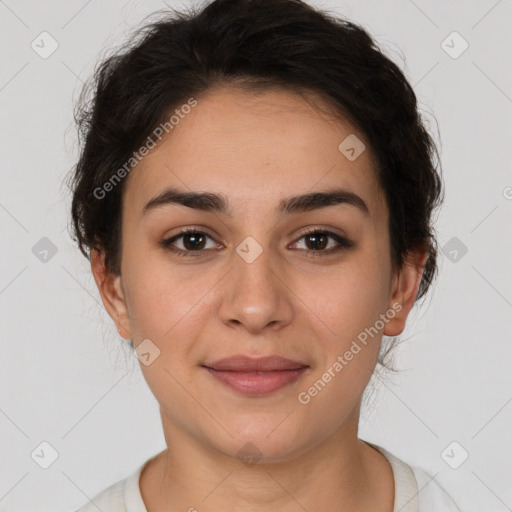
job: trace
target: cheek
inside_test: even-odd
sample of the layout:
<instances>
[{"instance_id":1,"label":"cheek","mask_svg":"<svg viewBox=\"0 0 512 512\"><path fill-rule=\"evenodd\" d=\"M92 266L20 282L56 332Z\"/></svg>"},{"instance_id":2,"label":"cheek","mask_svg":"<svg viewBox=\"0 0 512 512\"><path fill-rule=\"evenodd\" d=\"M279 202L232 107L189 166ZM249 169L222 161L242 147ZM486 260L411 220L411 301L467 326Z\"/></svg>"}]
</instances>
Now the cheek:
<instances>
[{"instance_id":1,"label":"cheek","mask_svg":"<svg viewBox=\"0 0 512 512\"><path fill-rule=\"evenodd\" d=\"M202 279L186 280L175 275L160 275L156 272L149 274L139 273L140 280L135 279L130 282L130 313L133 330L141 337L148 338L154 338L156 343L171 342L177 338L181 338L180 333L184 328L192 336L194 328L198 329L200 325L200 318L205 316L205 307L207 307L207 292L212 287L206 275Z\"/></svg>"},{"instance_id":2,"label":"cheek","mask_svg":"<svg viewBox=\"0 0 512 512\"><path fill-rule=\"evenodd\" d=\"M380 268L378 262L367 260L365 265L355 264L346 266L316 280L312 287L311 276L304 278L299 295L307 306L304 310L314 331L316 348L315 352L318 364L310 378L301 390L302 404L307 403L315 410L328 409L337 413L331 416L331 426L339 424L359 400L375 369L380 349L382 330L379 321L380 315L385 312L387 304L385 291L386 276Z\"/></svg>"},{"instance_id":3,"label":"cheek","mask_svg":"<svg viewBox=\"0 0 512 512\"><path fill-rule=\"evenodd\" d=\"M355 336L362 330L374 324L380 314L384 313L388 300L387 288L389 279L387 264L381 261L370 253L361 254L343 264L329 268L325 272L314 277L310 274L301 276L297 283L297 294L309 308L315 317L343 341Z\"/></svg>"},{"instance_id":4,"label":"cheek","mask_svg":"<svg viewBox=\"0 0 512 512\"><path fill-rule=\"evenodd\" d=\"M154 339L157 344L175 338L186 323L189 328L190 318L197 316L197 312L201 310L201 300L212 285L206 272L193 271L193 265L185 266L185 270L174 267L167 263L158 250L131 250L127 247L126 256L123 260L124 283L128 292L127 297L130 320L135 337L142 339L147 338Z\"/></svg>"}]
</instances>

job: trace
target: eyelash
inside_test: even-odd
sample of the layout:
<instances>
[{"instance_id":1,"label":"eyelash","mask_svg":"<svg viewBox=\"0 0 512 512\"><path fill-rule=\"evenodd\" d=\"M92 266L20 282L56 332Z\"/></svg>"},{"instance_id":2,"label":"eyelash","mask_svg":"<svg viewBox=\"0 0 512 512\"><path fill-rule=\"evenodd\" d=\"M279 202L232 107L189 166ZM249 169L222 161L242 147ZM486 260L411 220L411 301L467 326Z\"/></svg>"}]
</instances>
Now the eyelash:
<instances>
[{"instance_id":1,"label":"eyelash","mask_svg":"<svg viewBox=\"0 0 512 512\"><path fill-rule=\"evenodd\" d=\"M337 234L327 230L317 229L315 228L302 233L295 243L308 235L317 234L324 234L338 242L339 246L325 250L299 249L308 252L314 257L328 255L344 250L348 249L354 246L353 242ZM171 246L177 240L188 234L199 234L204 235L213 240L211 236L204 232L193 228L187 228L171 238L164 240L161 243L164 249L168 250L180 256L193 257L198 257L206 250L204 249L193 251L185 251Z\"/></svg>"}]
</instances>

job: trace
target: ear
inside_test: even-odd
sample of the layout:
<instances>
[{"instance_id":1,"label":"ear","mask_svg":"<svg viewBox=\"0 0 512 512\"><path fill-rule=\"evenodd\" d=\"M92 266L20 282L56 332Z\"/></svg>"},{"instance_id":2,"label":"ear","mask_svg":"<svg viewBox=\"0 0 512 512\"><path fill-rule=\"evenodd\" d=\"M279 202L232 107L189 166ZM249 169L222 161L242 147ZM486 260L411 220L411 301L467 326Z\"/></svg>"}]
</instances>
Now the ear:
<instances>
[{"instance_id":1,"label":"ear","mask_svg":"<svg viewBox=\"0 0 512 512\"><path fill-rule=\"evenodd\" d=\"M387 336L396 336L402 333L405 327L408 315L414 305L417 295L423 272L428 256L428 251L421 249L409 252L402 266L395 274L392 280L390 301L388 305L388 310L396 312L395 316L389 319L382 333Z\"/></svg>"},{"instance_id":2,"label":"ear","mask_svg":"<svg viewBox=\"0 0 512 512\"><path fill-rule=\"evenodd\" d=\"M113 320L121 337L131 339L132 335L126 302L120 274L107 273L105 265L105 253L96 249L92 249L91 254L91 269L103 303L105 308L110 316Z\"/></svg>"}]
</instances>

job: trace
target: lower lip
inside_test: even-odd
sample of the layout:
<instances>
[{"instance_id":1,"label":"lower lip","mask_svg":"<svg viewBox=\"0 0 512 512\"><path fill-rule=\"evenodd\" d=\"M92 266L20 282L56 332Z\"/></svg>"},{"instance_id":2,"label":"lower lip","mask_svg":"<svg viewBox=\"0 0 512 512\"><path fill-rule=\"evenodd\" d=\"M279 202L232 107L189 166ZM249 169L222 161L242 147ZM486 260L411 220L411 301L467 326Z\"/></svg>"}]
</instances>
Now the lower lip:
<instances>
[{"instance_id":1,"label":"lower lip","mask_svg":"<svg viewBox=\"0 0 512 512\"><path fill-rule=\"evenodd\" d=\"M307 367L291 370L285 370L269 372L249 372L221 371L206 367L211 375L231 388L244 394L251 395L262 395L274 392L297 380L305 371Z\"/></svg>"}]
</instances>

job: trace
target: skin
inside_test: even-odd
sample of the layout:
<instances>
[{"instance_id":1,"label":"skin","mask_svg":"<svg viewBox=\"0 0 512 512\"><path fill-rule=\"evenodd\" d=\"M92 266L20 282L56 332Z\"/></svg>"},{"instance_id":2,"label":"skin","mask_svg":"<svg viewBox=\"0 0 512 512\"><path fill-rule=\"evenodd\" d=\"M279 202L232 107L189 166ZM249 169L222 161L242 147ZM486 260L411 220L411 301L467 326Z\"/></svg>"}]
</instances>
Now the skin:
<instances>
[{"instance_id":1,"label":"skin","mask_svg":"<svg viewBox=\"0 0 512 512\"><path fill-rule=\"evenodd\" d=\"M275 89L256 94L221 86L198 98L198 103L128 176L123 195L121 275L106 273L103 252L94 250L90 261L104 305L123 337L134 339L135 346L149 338L161 352L149 366L140 363L144 378L158 401L167 448L146 465L140 479L140 489L148 512L168 512L178 510L222 511L299 511L340 510L393 512L394 478L386 457L356 437L362 396L377 362L382 335L400 335L415 300L427 253L418 249L397 272L391 265L387 207L384 194L378 183L369 146L363 135L348 123L324 114L320 98L310 97L311 102L290 91ZM299 380L265 397L245 396L228 388L199 366L203 363L236 354L256 356L275 354L305 362L310 366ZM297 394L311 387L364 330L398 302L402 310L306 405L299 403ZM368 214L351 204L339 204L306 212L279 215L275 212L281 198L341 187L360 196L368 207ZM170 203L142 214L145 203L170 186L189 191L221 193L229 200L232 216ZM179 256L159 244L190 226L208 234L198 256ZM305 227L327 230L348 238L354 246L331 254L320 252L339 245L329 237L328 247L314 251L315 243L303 233ZM355 134L367 147L355 161L349 161L337 148L349 134ZM236 248L249 235L259 243L263 252L250 264L238 255ZM245 465L237 454L248 442L256 446L262 456L255 464ZM177 248L191 247L190 240L182 237L174 242Z\"/></svg>"}]
</instances>

